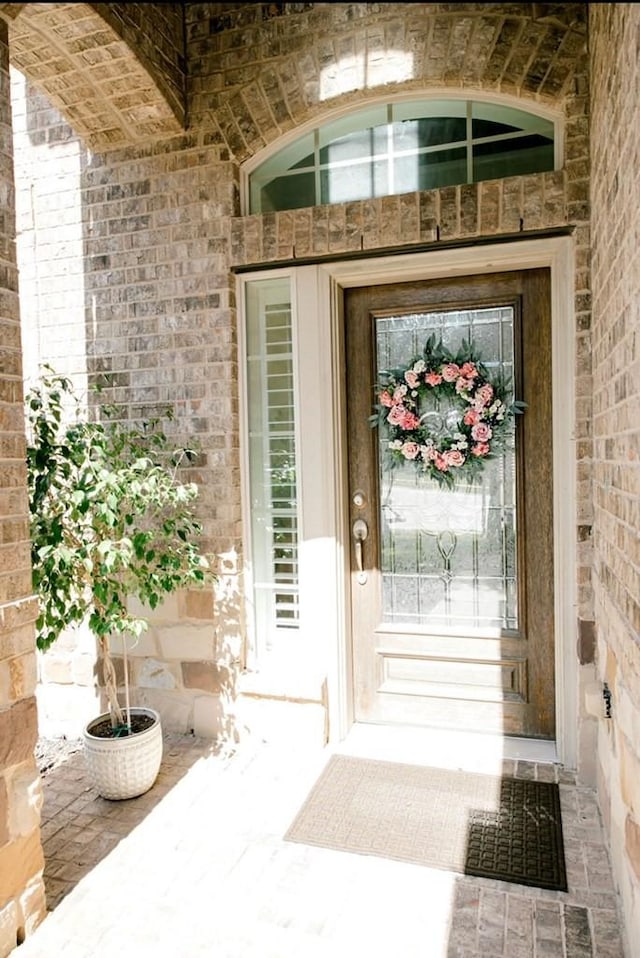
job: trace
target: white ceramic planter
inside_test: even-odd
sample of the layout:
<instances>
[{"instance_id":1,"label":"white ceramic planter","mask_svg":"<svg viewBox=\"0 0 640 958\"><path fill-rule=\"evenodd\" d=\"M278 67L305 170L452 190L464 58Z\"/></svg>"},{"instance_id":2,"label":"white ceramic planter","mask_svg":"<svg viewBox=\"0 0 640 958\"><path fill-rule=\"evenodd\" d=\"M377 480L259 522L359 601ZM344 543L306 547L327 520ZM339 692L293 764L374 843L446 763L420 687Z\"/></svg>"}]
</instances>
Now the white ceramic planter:
<instances>
[{"instance_id":1,"label":"white ceramic planter","mask_svg":"<svg viewBox=\"0 0 640 958\"><path fill-rule=\"evenodd\" d=\"M138 707L131 710L132 715L146 715L154 719L154 724L146 730L121 738L102 738L92 734L91 729L110 717L106 713L90 721L83 732L84 749L89 773L95 787L103 798L117 800L137 797L149 790L157 778L162 758L163 744L160 716L154 709Z\"/></svg>"}]
</instances>

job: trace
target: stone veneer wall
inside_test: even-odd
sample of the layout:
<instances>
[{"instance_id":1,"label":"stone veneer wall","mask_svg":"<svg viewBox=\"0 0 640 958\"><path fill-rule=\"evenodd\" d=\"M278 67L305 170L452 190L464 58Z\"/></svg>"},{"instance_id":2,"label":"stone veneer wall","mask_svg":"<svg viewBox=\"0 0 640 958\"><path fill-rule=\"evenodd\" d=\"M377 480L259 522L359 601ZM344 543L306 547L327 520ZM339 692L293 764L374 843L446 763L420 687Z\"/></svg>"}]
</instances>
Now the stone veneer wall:
<instances>
[{"instance_id":1,"label":"stone veneer wall","mask_svg":"<svg viewBox=\"0 0 640 958\"><path fill-rule=\"evenodd\" d=\"M598 750L598 784L600 801L609 835L614 871L621 891L630 942L640 943L640 453L638 418L640 399L640 250L637 218L640 201L640 63L637 57L640 32L640 7L630 3L589 5L593 101L591 142L593 230L593 328L592 332L594 459L594 588L596 608L597 665L599 680L608 683L612 694L612 718L599 723Z\"/></svg>"},{"instance_id":2,"label":"stone veneer wall","mask_svg":"<svg viewBox=\"0 0 640 958\"><path fill-rule=\"evenodd\" d=\"M44 916L43 860L40 837L41 784L34 757L37 728L35 691L36 669L33 624L37 608L32 598L22 394L22 358L14 235L14 196L7 32L6 25L0 22L0 189L1 205L0 228L0 955L7 955Z\"/></svg>"}]
</instances>

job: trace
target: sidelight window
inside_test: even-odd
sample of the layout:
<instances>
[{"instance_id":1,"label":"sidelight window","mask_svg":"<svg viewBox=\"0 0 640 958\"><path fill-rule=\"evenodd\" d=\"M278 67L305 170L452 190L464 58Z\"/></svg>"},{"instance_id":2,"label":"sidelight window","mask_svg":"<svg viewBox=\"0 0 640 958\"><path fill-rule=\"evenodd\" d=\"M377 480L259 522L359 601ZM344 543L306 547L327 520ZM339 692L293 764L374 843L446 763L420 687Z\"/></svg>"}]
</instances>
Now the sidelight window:
<instances>
[{"instance_id":1,"label":"sidelight window","mask_svg":"<svg viewBox=\"0 0 640 958\"><path fill-rule=\"evenodd\" d=\"M294 405L294 385L291 300L288 280L277 279L254 282L247 285L246 349L247 385L247 411L249 432L251 563L253 586L254 623L257 643L263 649L271 648L278 635L298 629L298 505Z\"/></svg>"}]
</instances>

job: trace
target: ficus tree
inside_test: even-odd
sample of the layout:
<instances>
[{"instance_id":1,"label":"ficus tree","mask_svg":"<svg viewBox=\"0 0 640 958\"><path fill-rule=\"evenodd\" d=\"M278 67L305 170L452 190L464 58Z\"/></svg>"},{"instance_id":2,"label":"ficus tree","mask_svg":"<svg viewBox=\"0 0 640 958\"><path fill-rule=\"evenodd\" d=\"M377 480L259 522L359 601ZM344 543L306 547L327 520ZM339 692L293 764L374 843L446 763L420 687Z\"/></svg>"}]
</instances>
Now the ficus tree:
<instances>
[{"instance_id":1,"label":"ficus tree","mask_svg":"<svg viewBox=\"0 0 640 958\"><path fill-rule=\"evenodd\" d=\"M153 610L166 595L180 589L205 585L216 578L198 546L203 529L193 510L198 486L179 480L180 467L193 460L196 451L186 448L175 449L157 418L134 424L120 421L114 408L99 404L100 421L91 421L84 411L71 381L47 366L38 382L26 393L27 455L33 582L40 608L36 624L38 648L45 651L69 627L85 621L98 641L112 726L123 734L130 732L130 715L118 702L115 671L109 648L110 635L138 638L148 625L145 617L131 613L128 600L134 597ZM129 698L128 678L125 674L127 707Z\"/></svg>"}]
</instances>

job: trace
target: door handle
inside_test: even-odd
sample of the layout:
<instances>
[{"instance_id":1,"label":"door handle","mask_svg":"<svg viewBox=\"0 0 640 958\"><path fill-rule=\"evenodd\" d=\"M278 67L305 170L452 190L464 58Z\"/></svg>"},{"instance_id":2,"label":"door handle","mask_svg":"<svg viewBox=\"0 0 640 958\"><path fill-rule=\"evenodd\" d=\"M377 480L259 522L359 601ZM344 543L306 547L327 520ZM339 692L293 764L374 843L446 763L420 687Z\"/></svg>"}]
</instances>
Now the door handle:
<instances>
[{"instance_id":1,"label":"door handle","mask_svg":"<svg viewBox=\"0 0 640 958\"><path fill-rule=\"evenodd\" d=\"M368 578L367 574L364 570L363 563L363 543L366 539L368 535L368 527L366 523L362 518L357 518L353 524L352 531L355 547L356 562L358 571L357 580L360 584L365 584Z\"/></svg>"}]
</instances>

